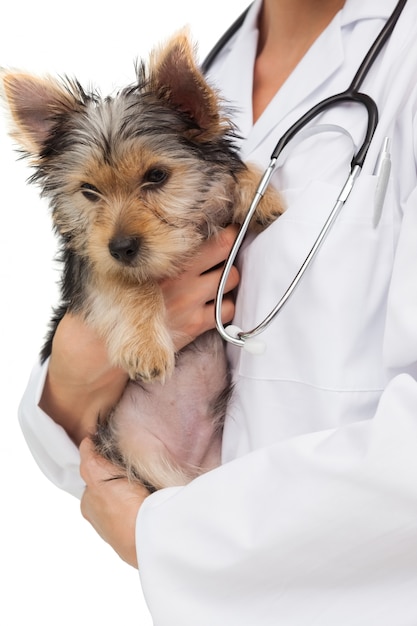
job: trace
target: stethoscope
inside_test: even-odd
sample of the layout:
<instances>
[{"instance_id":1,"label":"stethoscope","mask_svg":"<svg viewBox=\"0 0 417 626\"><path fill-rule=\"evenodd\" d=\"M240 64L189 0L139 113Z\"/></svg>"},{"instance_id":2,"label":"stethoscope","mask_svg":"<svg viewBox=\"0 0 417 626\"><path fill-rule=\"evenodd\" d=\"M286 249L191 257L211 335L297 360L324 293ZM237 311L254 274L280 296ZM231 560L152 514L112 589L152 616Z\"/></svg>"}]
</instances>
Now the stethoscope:
<instances>
[{"instance_id":1,"label":"stethoscope","mask_svg":"<svg viewBox=\"0 0 417 626\"><path fill-rule=\"evenodd\" d=\"M270 158L270 162L262 177L246 216L225 264L218 288L215 303L215 317L217 329L223 339L232 344L243 348L252 353L264 352L264 344L255 338L269 326L279 313L292 294L307 270L350 194L362 168L378 123L378 109L374 100L369 96L358 91L395 27L407 0L400 0L381 31L365 56L350 85L345 91L327 98L315 105L294 123L279 140ZM310 251L287 289L274 308L264 320L250 331L244 331L234 325L224 326L221 319L221 308L226 282L249 226L251 219L269 184L279 157L283 150L294 137L322 112L338 104L347 102L358 103L366 108L368 119L367 130L362 144L352 159L349 175L330 213ZM205 60L202 66L203 72L207 71L219 53L241 26L247 14L248 8L232 25L220 39ZM388 156L388 145L386 149Z\"/></svg>"}]
</instances>

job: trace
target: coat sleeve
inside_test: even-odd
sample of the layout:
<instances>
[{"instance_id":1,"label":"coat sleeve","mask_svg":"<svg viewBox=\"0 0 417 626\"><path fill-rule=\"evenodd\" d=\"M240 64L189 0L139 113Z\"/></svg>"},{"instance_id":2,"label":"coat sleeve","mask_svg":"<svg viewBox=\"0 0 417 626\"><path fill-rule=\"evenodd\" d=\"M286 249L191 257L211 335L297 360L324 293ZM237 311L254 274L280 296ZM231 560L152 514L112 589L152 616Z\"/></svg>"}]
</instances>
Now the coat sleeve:
<instances>
[{"instance_id":1,"label":"coat sleeve","mask_svg":"<svg viewBox=\"0 0 417 626\"><path fill-rule=\"evenodd\" d=\"M42 365L36 364L33 369L24 394L21 400L19 408L19 421L26 441L34 458L42 471L55 485L77 497L80 498L84 489L84 484L79 473L79 452L62 427L57 424L40 409L38 405L45 380L48 362Z\"/></svg>"},{"instance_id":2,"label":"coat sleeve","mask_svg":"<svg viewBox=\"0 0 417 626\"><path fill-rule=\"evenodd\" d=\"M207 626L222 624L229 626L277 625L372 626L412 625L417 623L417 385L417 284L415 271L409 271L417 266L417 193L412 193L408 201L398 245L389 296L384 355L389 375L375 415L369 420L355 422L340 428L297 436L253 452L227 463L184 488L162 491L147 499L140 511L137 524L137 544L141 578L145 594L156 625Z\"/></svg>"},{"instance_id":3,"label":"coat sleeve","mask_svg":"<svg viewBox=\"0 0 417 626\"><path fill-rule=\"evenodd\" d=\"M417 623L415 592L417 585L417 384L408 374L394 377L387 388L373 421L358 423L339 430L306 435L257 451L230 463L195 481L186 488L158 493L147 500L140 511L137 527L138 558L144 592L157 626L166 626L177 623L183 626L222 624L236 626L289 624L300 626L307 624L375 624L384 625Z\"/></svg>"}]
</instances>

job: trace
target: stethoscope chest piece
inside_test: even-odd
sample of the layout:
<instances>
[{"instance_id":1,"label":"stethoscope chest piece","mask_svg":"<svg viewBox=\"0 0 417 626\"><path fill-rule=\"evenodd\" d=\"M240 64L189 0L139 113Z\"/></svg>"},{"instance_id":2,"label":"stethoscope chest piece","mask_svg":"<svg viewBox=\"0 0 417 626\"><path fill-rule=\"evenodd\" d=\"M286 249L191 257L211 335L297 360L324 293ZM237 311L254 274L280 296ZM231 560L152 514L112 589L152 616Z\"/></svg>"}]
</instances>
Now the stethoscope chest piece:
<instances>
[{"instance_id":1,"label":"stethoscope chest piece","mask_svg":"<svg viewBox=\"0 0 417 626\"><path fill-rule=\"evenodd\" d=\"M255 337L249 337L245 339L244 338L242 348L247 352L254 355L260 355L264 353L266 349L266 345L265 342ZM242 329L235 325L230 324L224 329L229 338L242 341L242 338L245 334Z\"/></svg>"}]
</instances>

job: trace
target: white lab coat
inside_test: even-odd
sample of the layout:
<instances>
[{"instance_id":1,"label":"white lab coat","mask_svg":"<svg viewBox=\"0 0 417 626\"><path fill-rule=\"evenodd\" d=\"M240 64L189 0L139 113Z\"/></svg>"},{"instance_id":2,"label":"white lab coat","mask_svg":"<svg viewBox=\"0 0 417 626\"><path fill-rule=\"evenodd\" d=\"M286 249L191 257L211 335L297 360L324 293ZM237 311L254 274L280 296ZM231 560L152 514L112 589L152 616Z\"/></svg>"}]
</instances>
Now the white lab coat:
<instances>
[{"instance_id":1,"label":"white lab coat","mask_svg":"<svg viewBox=\"0 0 417 626\"><path fill-rule=\"evenodd\" d=\"M363 171L347 203L309 271L276 321L263 335L268 348L263 356L254 356L237 348L229 349L237 387L224 430L223 465L185 487L162 490L147 498L138 515L137 540L142 586L156 626L417 626L417 143L417 1L410 0L391 38L362 87L378 101L380 122ZM243 249L240 259L242 274L235 321L246 330L254 326L270 311L307 254L347 175L354 145L359 146L367 118L362 107L343 105L324 115L318 123L325 125L317 135L304 134L288 152L273 181L283 192L288 211L273 225ZM245 158L266 166L274 144L291 123L316 102L347 87L368 48L395 5L395 0L349 0L304 58L253 128L251 120L251 75L256 45L255 17L260 3L256 2L243 28L221 55L211 73L226 98L242 107L235 117L244 138L241 148ZM20 419L28 442L41 468L58 485L79 496L83 487L77 473L78 453L61 429L35 407L46 369L36 367L21 404ZM375 208L376 164L385 136L392 141L392 172L381 216Z\"/></svg>"}]
</instances>

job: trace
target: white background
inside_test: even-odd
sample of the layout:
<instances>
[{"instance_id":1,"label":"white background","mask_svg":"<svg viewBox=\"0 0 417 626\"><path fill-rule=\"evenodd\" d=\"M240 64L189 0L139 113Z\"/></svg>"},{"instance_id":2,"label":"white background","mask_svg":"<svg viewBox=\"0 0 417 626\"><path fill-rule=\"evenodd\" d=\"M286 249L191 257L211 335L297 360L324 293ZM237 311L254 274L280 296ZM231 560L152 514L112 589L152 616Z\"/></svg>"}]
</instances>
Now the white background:
<instances>
[{"instance_id":1,"label":"white background","mask_svg":"<svg viewBox=\"0 0 417 626\"><path fill-rule=\"evenodd\" d=\"M0 440L1 483L0 546L1 589L0 596L0 624L7 626L38 624L44 626L137 624L148 626L152 623L141 595L137 572L119 560L108 545L101 541L80 514L77 500L53 487L43 476L27 450L16 417L19 400L42 342L52 306L57 300L57 271L52 262L55 248L47 206L38 198L38 189L25 185L29 172L24 162L17 162L12 143L7 134L4 116L0 108L0 202L2 218L0 233L1 324L0 345L1 357L0 368L2 436ZM50 0L19 0L3 5L0 27L0 66L18 68L36 72L76 76L84 86L96 84L104 95L134 80L134 59L147 55L150 48L187 23L199 46L201 60L224 30L247 5L248 0L211 0L203 4L195 0L117 0L113 3L83 0L62 3Z\"/></svg>"}]
</instances>

